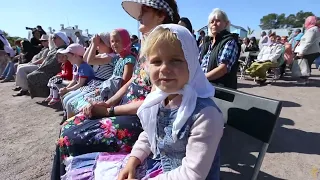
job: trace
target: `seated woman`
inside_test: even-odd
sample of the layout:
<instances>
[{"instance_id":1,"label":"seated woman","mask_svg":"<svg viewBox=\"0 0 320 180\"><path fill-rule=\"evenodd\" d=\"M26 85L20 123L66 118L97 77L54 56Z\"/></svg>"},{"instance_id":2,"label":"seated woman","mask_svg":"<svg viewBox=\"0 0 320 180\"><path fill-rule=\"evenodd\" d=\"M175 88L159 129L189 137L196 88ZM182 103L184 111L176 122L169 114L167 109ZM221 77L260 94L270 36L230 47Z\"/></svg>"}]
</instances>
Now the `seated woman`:
<instances>
[{"instance_id":1,"label":"seated woman","mask_svg":"<svg viewBox=\"0 0 320 180\"><path fill-rule=\"evenodd\" d=\"M14 51L6 37L4 35L3 31L0 30L0 75L4 70L5 68L10 59L10 58L15 56L15 51Z\"/></svg>"},{"instance_id":2,"label":"seated woman","mask_svg":"<svg viewBox=\"0 0 320 180\"><path fill-rule=\"evenodd\" d=\"M49 36L45 35L47 37L42 37L41 42L43 49L37 54L35 54L39 51L28 41L21 41L22 55L21 53L18 57L17 55L18 63L14 63L16 58L14 58L8 63L5 71L0 78L2 77L5 79L1 82L6 82L11 80L14 79L13 74L14 76L16 70L14 69L17 69L17 73L21 74L20 73L25 70L31 72L35 70L40 66L36 64L41 64L43 59L47 56L49 50L48 47L48 37ZM37 60L40 55L41 59ZM18 71L19 68L19 73Z\"/></svg>"},{"instance_id":3,"label":"seated woman","mask_svg":"<svg viewBox=\"0 0 320 180\"><path fill-rule=\"evenodd\" d=\"M128 32L124 29L115 29L111 34L111 45L112 47L118 55L114 59L110 56L104 59L109 62L114 66L113 75L100 86L97 86L94 84L89 87L86 87L85 91L80 92L82 90L72 92L66 95L63 99L63 104L66 111L67 118L74 116L78 112L73 110L73 107L76 107L76 109L81 109L89 103L84 102L84 95L89 94L94 96L96 93L95 89L97 88L100 91L108 91L108 97L102 98L105 100L109 97L113 96L117 91L121 87L125 84L131 79L134 65L136 61L135 57L132 55L131 50L130 36ZM89 55L89 59L92 59L94 57L95 49L91 49ZM92 44L97 44L100 40L96 37L95 37ZM110 84L114 84L114 86L108 85L105 88L104 85L105 83ZM102 83L98 82L100 83L96 85L100 85Z\"/></svg>"},{"instance_id":4,"label":"seated woman","mask_svg":"<svg viewBox=\"0 0 320 180\"><path fill-rule=\"evenodd\" d=\"M284 46L285 50L284 51L284 63L281 65L280 70L280 75L283 76L285 72L286 66L287 65L291 65L293 61L293 55L292 46L288 41L288 36L282 36L281 38L281 42Z\"/></svg>"},{"instance_id":5,"label":"seated woman","mask_svg":"<svg viewBox=\"0 0 320 180\"><path fill-rule=\"evenodd\" d=\"M214 9L210 14L208 18L208 26L209 36L211 37L210 41L204 44L199 56L199 60L203 71L209 81L217 85L233 89L237 89L237 83L238 61L241 50L240 44L238 42L239 39L237 34L230 33L230 22L226 13L219 9Z\"/></svg>"},{"instance_id":6,"label":"seated woman","mask_svg":"<svg viewBox=\"0 0 320 180\"><path fill-rule=\"evenodd\" d=\"M296 54L297 52L297 59L306 59L308 62L308 70L310 73L303 74L299 73L302 75L297 82L297 84L305 85L309 83L308 79L311 74L311 67L313 63L320 55L320 48L319 44L320 36L320 31L318 27L317 26L317 17L315 16L310 16L306 18L304 26L306 30L302 37L300 42L298 46L296 47L295 52ZM302 71L306 70L304 69L306 68L303 67L299 68Z\"/></svg>"},{"instance_id":7,"label":"seated woman","mask_svg":"<svg viewBox=\"0 0 320 180\"><path fill-rule=\"evenodd\" d=\"M22 50L22 54L20 55L18 59L18 63L14 64L13 60L12 62L11 60L7 65L5 73L8 73L6 74L2 74L2 76L9 76L2 81L3 82L7 82L13 80L13 75L15 71L15 70L14 66L16 66L24 64L28 64L37 53L39 51L29 42L30 41L24 40L22 41L21 42Z\"/></svg>"},{"instance_id":8,"label":"seated woman","mask_svg":"<svg viewBox=\"0 0 320 180\"><path fill-rule=\"evenodd\" d=\"M24 79L24 83L19 85L17 81L17 85L21 87L22 89L19 95L24 95L25 91L29 89L31 97L31 98L36 97L47 97L49 94L49 89L47 86L49 79L59 73L61 69L61 64L58 62L57 57L57 50L60 49L65 49L69 44L69 40L65 33L61 32L56 32L58 33L54 33L53 38L54 43L56 48L51 51L43 62L38 69L27 75L27 82L26 84Z\"/></svg>"},{"instance_id":9,"label":"seated woman","mask_svg":"<svg viewBox=\"0 0 320 180\"><path fill-rule=\"evenodd\" d=\"M263 85L266 81L266 73L270 67L277 67L278 65L278 60L281 56L283 53L283 45L278 43L276 43L276 35L277 34L273 33L269 35L271 43L269 45L263 46L257 57L257 59L246 71L250 76L256 78L256 82L261 85Z\"/></svg>"},{"instance_id":10,"label":"seated woman","mask_svg":"<svg viewBox=\"0 0 320 180\"><path fill-rule=\"evenodd\" d=\"M70 80L71 82L73 78L73 65L68 60L66 55L59 53L62 51L58 50L57 53L58 62L62 64L61 67L61 72L60 72L55 76L49 79L48 86L50 89L50 94L44 101L44 102L48 102L48 105L53 105L60 100L59 95L59 90L64 87L70 84Z\"/></svg>"},{"instance_id":11,"label":"seated woman","mask_svg":"<svg viewBox=\"0 0 320 180\"><path fill-rule=\"evenodd\" d=\"M94 116L105 117L98 119L89 118L82 114L77 115L72 118L67 120L62 126L60 138L58 142L58 147L53 169L53 174L55 177L60 174L65 174L59 169L59 165L62 165L60 159L64 159L70 155L74 156L94 152L130 152L132 146L138 138L139 135L142 130L139 118L136 115L137 110L140 106L147 95L151 90L151 84L148 75L144 69L145 65L142 59L136 63L134 72L131 79L112 97L105 102L94 104L85 108L85 112ZM178 23L179 19L178 9L175 0L162 0L161 3L155 4L151 1L122 1L123 8L133 17L137 20L140 19L142 22L139 29L145 37L156 25L163 23ZM137 4L136 8L132 8L132 3Z\"/></svg>"}]
</instances>

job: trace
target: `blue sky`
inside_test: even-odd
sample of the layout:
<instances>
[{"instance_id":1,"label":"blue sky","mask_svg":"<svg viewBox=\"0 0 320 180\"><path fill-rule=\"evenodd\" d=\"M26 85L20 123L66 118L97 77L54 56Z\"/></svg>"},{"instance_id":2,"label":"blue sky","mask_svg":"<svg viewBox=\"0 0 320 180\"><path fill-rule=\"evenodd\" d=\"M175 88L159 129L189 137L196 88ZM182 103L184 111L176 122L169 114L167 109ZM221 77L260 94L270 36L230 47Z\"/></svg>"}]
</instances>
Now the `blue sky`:
<instances>
[{"instance_id":1,"label":"blue sky","mask_svg":"<svg viewBox=\"0 0 320 180\"><path fill-rule=\"evenodd\" d=\"M45 31L48 31L48 27L50 26L57 30L60 28L60 24L65 24L65 28L68 24L71 26L78 25L80 29L89 29L89 33L107 32L119 27L127 29L131 34L137 34L137 22L124 11L121 6L121 0L66 0L18 0L8 1L1 1L0 14L1 20L0 29L6 31L12 36L27 37L26 26L31 27L41 24ZM188 17L191 21L195 30L200 28L207 24L207 18L212 9L219 8L223 10L227 13L232 24L238 25L245 28L248 26L254 29L259 29L260 18L265 15L271 13L283 13L287 14L294 13L294 14L300 10L307 11L311 11L320 17L320 0L303 0L303 4L300 0L270 0L266 1L254 0L233 0L225 1L203 0L177 0L180 14L180 16Z\"/></svg>"}]
</instances>

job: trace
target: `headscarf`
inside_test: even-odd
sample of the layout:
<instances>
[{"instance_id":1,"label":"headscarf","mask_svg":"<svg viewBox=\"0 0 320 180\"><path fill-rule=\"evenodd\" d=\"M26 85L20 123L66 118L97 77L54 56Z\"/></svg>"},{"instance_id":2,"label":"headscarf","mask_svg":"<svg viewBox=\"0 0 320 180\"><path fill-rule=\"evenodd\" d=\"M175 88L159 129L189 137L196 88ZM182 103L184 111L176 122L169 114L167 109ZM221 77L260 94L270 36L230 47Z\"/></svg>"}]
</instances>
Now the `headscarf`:
<instances>
[{"instance_id":1,"label":"headscarf","mask_svg":"<svg viewBox=\"0 0 320 180\"><path fill-rule=\"evenodd\" d=\"M101 32L103 33L99 33L100 38L106 46L110 48L111 47L110 42L110 33L106 32L108 33Z\"/></svg>"},{"instance_id":2,"label":"headscarf","mask_svg":"<svg viewBox=\"0 0 320 180\"><path fill-rule=\"evenodd\" d=\"M131 49L131 43L130 36L127 30L126 29L118 28L120 29L115 29L116 32L119 33L119 34L121 41L123 49L122 52L119 53L121 57L125 57L131 54L132 54Z\"/></svg>"},{"instance_id":3,"label":"headscarf","mask_svg":"<svg viewBox=\"0 0 320 180\"><path fill-rule=\"evenodd\" d=\"M15 51L14 51L6 37L4 35L2 30L0 30L0 40L3 42L4 46L4 51L10 55L10 57L14 57L15 55Z\"/></svg>"},{"instance_id":4,"label":"headscarf","mask_svg":"<svg viewBox=\"0 0 320 180\"><path fill-rule=\"evenodd\" d=\"M151 149L155 157L156 155L156 132L157 116L160 105L160 103L164 100L171 94L182 94L182 101L177 113L175 121L173 122L172 133L173 140L175 141L179 138L178 135L179 132L192 114L195 108L197 99L198 97L203 98L208 98L214 96L215 89L209 82L201 69L198 59L199 50L193 36L188 29L182 26L174 24L165 24L163 25L159 25L156 29L160 27L165 28L169 28L171 32L175 33L180 41L182 45L182 49L184 53L185 58L188 64L189 74L189 79L187 84L180 91L172 93L167 93L163 91L156 87L156 90L150 93L146 98L141 106L138 110L137 114L141 121L143 129L148 135L148 139L151 145ZM152 32L151 32L149 36L152 36Z\"/></svg>"},{"instance_id":5,"label":"headscarf","mask_svg":"<svg viewBox=\"0 0 320 180\"><path fill-rule=\"evenodd\" d=\"M307 30L315 26L316 26L317 21L317 17L315 16L310 16L306 18L304 26L306 29Z\"/></svg>"},{"instance_id":6,"label":"headscarf","mask_svg":"<svg viewBox=\"0 0 320 180\"><path fill-rule=\"evenodd\" d=\"M180 18L180 22L181 21L186 24L186 28L192 33L193 30L192 25L189 19L185 17L181 17L183 18Z\"/></svg>"}]
</instances>

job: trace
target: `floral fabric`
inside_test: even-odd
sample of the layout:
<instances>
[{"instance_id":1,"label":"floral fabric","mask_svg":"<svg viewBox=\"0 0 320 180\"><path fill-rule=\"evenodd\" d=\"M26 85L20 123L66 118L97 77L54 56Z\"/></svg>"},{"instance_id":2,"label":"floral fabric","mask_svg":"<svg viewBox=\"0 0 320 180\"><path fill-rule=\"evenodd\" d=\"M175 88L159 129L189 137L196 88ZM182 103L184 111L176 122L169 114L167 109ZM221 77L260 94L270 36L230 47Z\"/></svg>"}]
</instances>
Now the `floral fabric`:
<instances>
[{"instance_id":1,"label":"floral fabric","mask_svg":"<svg viewBox=\"0 0 320 180\"><path fill-rule=\"evenodd\" d=\"M98 119L89 119L82 114L78 114L65 122L62 127L60 136L58 143L61 158L64 159L70 156L75 156L87 153L96 152L130 152L133 145L142 131L142 129L139 118L135 115L118 116L114 117L109 117ZM126 94L123 98L120 104L124 104L145 99L146 95L151 91L151 84L142 64L137 64L133 76L134 80L129 87Z\"/></svg>"}]
</instances>

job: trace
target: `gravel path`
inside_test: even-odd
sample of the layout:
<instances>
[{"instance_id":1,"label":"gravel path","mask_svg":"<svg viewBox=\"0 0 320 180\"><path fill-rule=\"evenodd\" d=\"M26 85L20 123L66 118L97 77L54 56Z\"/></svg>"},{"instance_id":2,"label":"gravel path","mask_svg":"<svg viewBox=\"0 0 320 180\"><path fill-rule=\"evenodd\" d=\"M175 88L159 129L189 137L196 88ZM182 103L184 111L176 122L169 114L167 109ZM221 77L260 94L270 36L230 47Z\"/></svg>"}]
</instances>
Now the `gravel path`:
<instances>
[{"instance_id":1,"label":"gravel path","mask_svg":"<svg viewBox=\"0 0 320 180\"><path fill-rule=\"evenodd\" d=\"M313 69L313 75L311 85L307 87L296 87L289 77L277 82L273 85L269 85L262 87L258 87L248 80L240 80L240 90L246 92L284 101L284 104L273 140L265 157L258 179L278 180L282 179L299 180L312 180L317 178L311 174L313 174L320 169L320 120L319 116L320 106L320 72ZM14 98L11 96L13 83L0 84L0 120L1 124L0 129L1 134L0 169L0 179L13 180L31 180L40 179L49 180L55 142L58 136L59 127L59 123L61 119L61 112L54 109L43 106L36 103L42 100L41 98L30 99L30 97L18 97ZM259 143L251 138L236 131L225 132L225 137L228 141L223 143L222 165L229 167L222 172L222 180L237 179L249 179L255 159L256 152L259 150Z\"/></svg>"}]
</instances>

